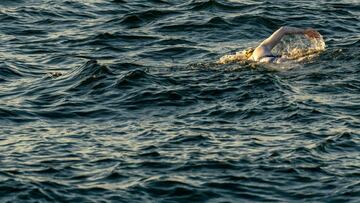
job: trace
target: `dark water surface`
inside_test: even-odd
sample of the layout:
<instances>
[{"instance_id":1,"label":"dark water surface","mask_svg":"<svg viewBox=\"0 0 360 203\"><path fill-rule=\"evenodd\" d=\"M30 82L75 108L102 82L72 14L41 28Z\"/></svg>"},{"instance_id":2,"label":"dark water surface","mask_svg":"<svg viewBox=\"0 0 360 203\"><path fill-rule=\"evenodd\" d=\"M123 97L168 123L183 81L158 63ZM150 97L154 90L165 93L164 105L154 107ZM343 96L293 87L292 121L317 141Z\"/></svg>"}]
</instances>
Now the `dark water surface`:
<instances>
[{"instance_id":1,"label":"dark water surface","mask_svg":"<svg viewBox=\"0 0 360 203\"><path fill-rule=\"evenodd\" d=\"M247 202L360 202L360 54L360 2L356 0L297 0L293 1L209 0L36 0L1 0L0 8L0 202ZM283 25L313 27L322 32L328 48L319 57L305 63L286 65L246 65L237 64L213 65L219 57L254 45Z\"/></svg>"}]
</instances>

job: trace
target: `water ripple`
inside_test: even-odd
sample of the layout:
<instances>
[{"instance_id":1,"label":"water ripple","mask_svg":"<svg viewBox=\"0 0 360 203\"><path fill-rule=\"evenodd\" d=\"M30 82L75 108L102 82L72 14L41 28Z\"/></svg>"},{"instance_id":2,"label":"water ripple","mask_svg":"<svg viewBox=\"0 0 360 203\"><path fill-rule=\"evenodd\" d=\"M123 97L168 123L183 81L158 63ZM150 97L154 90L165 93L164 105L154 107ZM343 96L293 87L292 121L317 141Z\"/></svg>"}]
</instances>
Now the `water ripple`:
<instances>
[{"instance_id":1,"label":"water ripple","mask_svg":"<svg viewBox=\"0 0 360 203\"><path fill-rule=\"evenodd\" d=\"M26 2L22 0L2 0L0 4L1 36L0 59L0 166L0 202L248 202L358 202L359 196L359 102L360 83L359 76L359 5L354 1L337 2L267 1L194 0L190 1L148 0L77 1L69 0L59 2L46 0ZM283 25L317 28L324 37L326 50L314 58L301 63L281 64L256 64L248 62L221 65L214 62L221 56L254 46Z\"/></svg>"}]
</instances>

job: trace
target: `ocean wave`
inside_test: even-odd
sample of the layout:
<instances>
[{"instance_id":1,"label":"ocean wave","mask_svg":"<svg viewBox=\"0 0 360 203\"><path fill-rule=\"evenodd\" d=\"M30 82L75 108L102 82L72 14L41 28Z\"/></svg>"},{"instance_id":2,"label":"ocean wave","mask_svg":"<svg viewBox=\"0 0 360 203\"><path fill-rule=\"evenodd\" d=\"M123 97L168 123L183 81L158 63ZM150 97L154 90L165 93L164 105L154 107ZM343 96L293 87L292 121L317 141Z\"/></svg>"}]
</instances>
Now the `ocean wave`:
<instances>
[{"instance_id":1,"label":"ocean wave","mask_svg":"<svg viewBox=\"0 0 360 203\"><path fill-rule=\"evenodd\" d=\"M359 198L358 165L359 94L360 90L358 5L353 1L333 2L275 1L186 0L172 1L168 0L56 1L41 0L26 2L22 0L2 0L0 4L1 35L0 58L0 202L242 202L246 201L265 202L357 202ZM325 37L315 45L323 50L326 41L326 49L310 60L288 64L262 64L246 61L238 63L216 64L216 60L223 55L254 46L281 26L314 27ZM281 46L279 52L292 50L291 45L303 48L308 46L302 39L292 38Z\"/></svg>"},{"instance_id":2,"label":"ocean wave","mask_svg":"<svg viewBox=\"0 0 360 203\"><path fill-rule=\"evenodd\" d=\"M156 20L158 20L162 18L168 17L172 15L178 14L180 12L168 10L147 10L147 11L135 13L127 14L121 18L120 23L129 27L130 28L134 28L138 27L143 26Z\"/></svg>"},{"instance_id":3,"label":"ocean wave","mask_svg":"<svg viewBox=\"0 0 360 203\"><path fill-rule=\"evenodd\" d=\"M0 63L0 80L3 82L8 81L9 79L22 77L23 75L22 73L17 70L15 66L9 66L8 64L4 63Z\"/></svg>"},{"instance_id":4,"label":"ocean wave","mask_svg":"<svg viewBox=\"0 0 360 203\"><path fill-rule=\"evenodd\" d=\"M230 11L240 11L245 9L249 9L254 6L250 4L248 4L236 2L230 4L229 2L220 1L216 0L207 0L205 1L193 1L190 3L186 5L186 7L190 7L190 10L197 11L203 11L216 10L229 12Z\"/></svg>"}]
</instances>

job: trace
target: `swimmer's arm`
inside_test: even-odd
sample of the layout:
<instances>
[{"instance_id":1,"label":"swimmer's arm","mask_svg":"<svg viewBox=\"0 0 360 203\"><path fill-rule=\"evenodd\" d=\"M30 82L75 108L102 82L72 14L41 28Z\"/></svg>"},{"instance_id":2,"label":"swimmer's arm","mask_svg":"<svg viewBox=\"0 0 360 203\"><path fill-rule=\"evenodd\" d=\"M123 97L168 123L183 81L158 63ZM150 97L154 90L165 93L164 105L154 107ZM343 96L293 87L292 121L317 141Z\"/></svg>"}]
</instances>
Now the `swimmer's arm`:
<instances>
[{"instance_id":1,"label":"swimmer's arm","mask_svg":"<svg viewBox=\"0 0 360 203\"><path fill-rule=\"evenodd\" d=\"M292 27L283 26L285 27L282 27L276 31L269 37L263 41L260 45L260 46L264 46L268 48L270 50L277 45L284 36L290 34L305 34L307 29L304 29Z\"/></svg>"}]
</instances>

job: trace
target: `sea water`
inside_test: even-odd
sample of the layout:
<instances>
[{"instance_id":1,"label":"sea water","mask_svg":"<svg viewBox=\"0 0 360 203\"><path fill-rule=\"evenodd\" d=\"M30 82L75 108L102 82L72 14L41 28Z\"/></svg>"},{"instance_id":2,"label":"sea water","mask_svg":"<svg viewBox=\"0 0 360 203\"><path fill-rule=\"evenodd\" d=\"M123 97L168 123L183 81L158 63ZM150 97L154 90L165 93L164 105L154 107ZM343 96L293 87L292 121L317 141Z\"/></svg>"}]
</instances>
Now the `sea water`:
<instances>
[{"instance_id":1,"label":"sea water","mask_svg":"<svg viewBox=\"0 0 360 203\"><path fill-rule=\"evenodd\" d=\"M227 202L358 202L360 198L359 154L360 106L360 64L359 49L360 43L360 1L318 0L314 1L190 0L98 0L86 1L30 0L1 0L0 8L0 202ZM221 57L256 45L282 26L311 27L321 32L326 48L310 60L288 64L214 63Z\"/></svg>"}]
</instances>

